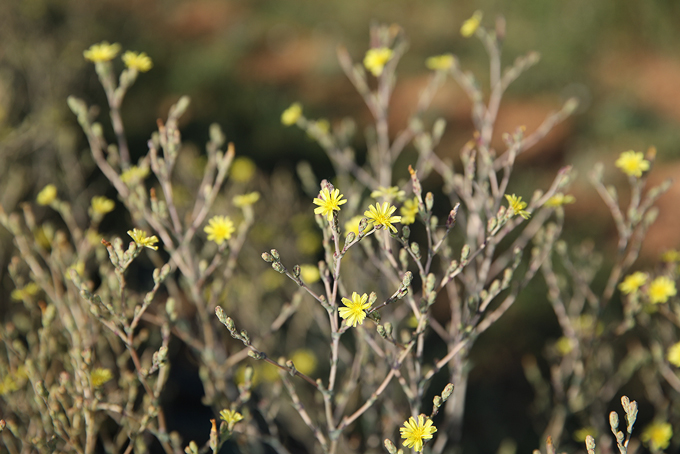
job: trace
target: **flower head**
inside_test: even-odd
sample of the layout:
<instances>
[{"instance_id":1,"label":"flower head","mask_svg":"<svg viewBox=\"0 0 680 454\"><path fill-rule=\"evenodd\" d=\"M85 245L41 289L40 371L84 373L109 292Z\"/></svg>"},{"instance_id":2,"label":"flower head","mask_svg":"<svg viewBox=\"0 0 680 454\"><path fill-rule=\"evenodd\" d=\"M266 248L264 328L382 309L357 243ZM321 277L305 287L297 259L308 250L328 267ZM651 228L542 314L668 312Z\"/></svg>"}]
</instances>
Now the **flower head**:
<instances>
[{"instance_id":1,"label":"flower head","mask_svg":"<svg viewBox=\"0 0 680 454\"><path fill-rule=\"evenodd\" d=\"M674 281L665 276L659 276L651 282L647 292L648 292L649 301L653 304L666 303L669 297L676 295L677 292Z\"/></svg>"},{"instance_id":2,"label":"flower head","mask_svg":"<svg viewBox=\"0 0 680 454\"><path fill-rule=\"evenodd\" d=\"M567 204L571 204L575 203L575 197L571 195L566 195L562 193L557 193L551 197L545 204L548 207L556 207L561 206Z\"/></svg>"},{"instance_id":3,"label":"flower head","mask_svg":"<svg viewBox=\"0 0 680 454\"><path fill-rule=\"evenodd\" d=\"M335 189L331 192L328 188L323 188L319 194L319 196L313 200L314 205L320 205L314 209L314 213L327 217L328 221L332 223L334 211L340 211L340 205L346 204L347 200L342 200L343 195L339 193L339 189Z\"/></svg>"},{"instance_id":4,"label":"flower head","mask_svg":"<svg viewBox=\"0 0 680 454\"><path fill-rule=\"evenodd\" d=\"M296 369L297 370L306 375L313 373L316 368L317 364L317 359L312 350L308 349L299 349L292 354L291 357Z\"/></svg>"},{"instance_id":5,"label":"flower head","mask_svg":"<svg viewBox=\"0 0 680 454\"><path fill-rule=\"evenodd\" d=\"M673 433L671 424L666 422L661 422L657 421L646 426L641 435L641 440L650 447L653 452L656 452L660 450L665 449L669 446Z\"/></svg>"},{"instance_id":6,"label":"flower head","mask_svg":"<svg viewBox=\"0 0 680 454\"><path fill-rule=\"evenodd\" d=\"M509 204L509 208L512 210L514 215L519 215L525 219L529 219L530 215L531 214L527 211L523 209L527 207L527 203L522 201L522 197L518 197L514 194L510 195L505 195L506 198Z\"/></svg>"},{"instance_id":7,"label":"flower head","mask_svg":"<svg viewBox=\"0 0 680 454\"><path fill-rule=\"evenodd\" d=\"M669 362L677 367L680 367L680 342L678 342L671 346L668 350L667 354L667 358Z\"/></svg>"},{"instance_id":8,"label":"flower head","mask_svg":"<svg viewBox=\"0 0 680 454\"><path fill-rule=\"evenodd\" d=\"M641 177L643 172L649 170L650 166L650 162L644 159L644 156L642 152L636 152L631 150L621 153L615 164L616 166L620 168L623 172L629 176L633 176L638 178Z\"/></svg>"},{"instance_id":9,"label":"flower head","mask_svg":"<svg viewBox=\"0 0 680 454\"><path fill-rule=\"evenodd\" d=\"M442 54L444 55L432 56L427 58L425 64L428 69L433 70L437 70L442 71L450 69L454 65L455 59L452 54Z\"/></svg>"},{"instance_id":10,"label":"flower head","mask_svg":"<svg viewBox=\"0 0 680 454\"><path fill-rule=\"evenodd\" d=\"M88 49L83 52L83 55L85 59L95 63L104 62L112 60L120 51L120 44L116 43L110 45L106 40L98 44L94 44Z\"/></svg>"},{"instance_id":11,"label":"flower head","mask_svg":"<svg viewBox=\"0 0 680 454\"><path fill-rule=\"evenodd\" d=\"M302 114L302 108L301 103L294 103L283 112L281 116L281 122L286 126L290 126L296 124L299 119L301 118Z\"/></svg>"},{"instance_id":12,"label":"flower head","mask_svg":"<svg viewBox=\"0 0 680 454\"><path fill-rule=\"evenodd\" d=\"M372 224L376 228L388 228L397 234L397 229L391 224L396 223L401 223L401 216L391 216L397 208L388 202L384 202L381 206L378 202L376 205L370 205L368 210L363 213L368 218L368 222Z\"/></svg>"},{"instance_id":13,"label":"flower head","mask_svg":"<svg viewBox=\"0 0 680 454\"><path fill-rule=\"evenodd\" d=\"M135 183L143 181L147 177L149 173L149 166L132 166L123 172L120 177L123 182L129 185Z\"/></svg>"},{"instance_id":14,"label":"flower head","mask_svg":"<svg viewBox=\"0 0 680 454\"><path fill-rule=\"evenodd\" d=\"M480 26L483 15L482 11L478 10L474 12L473 16L466 20L461 27L460 32L462 36L467 38L473 35Z\"/></svg>"},{"instance_id":15,"label":"flower head","mask_svg":"<svg viewBox=\"0 0 680 454\"><path fill-rule=\"evenodd\" d=\"M96 368L90 373L92 385L96 388L101 386L113 378L113 374L109 369L105 368Z\"/></svg>"},{"instance_id":16,"label":"flower head","mask_svg":"<svg viewBox=\"0 0 680 454\"><path fill-rule=\"evenodd\" d=\"M36 199L38 204L43 205L50 205L57 197L57 190L56 186L52 184L48 184L38 194Z\"/></svg>"},{"instance_id":17,"label":"flower head","mask_svg":"<svg viewBox=\"0 0 680 454\"><path fill-rule=\"evenodd\" d=\"M680 262L680 251L673 249L671 249L664 252L661 257L662 261L666 262L667 263Z\"/></svg>"},{"instance_id":18,"label":"flower head","mask_svg":"<svg viewBox=\"0 0 680 454\"><path fill-rule=\"evenodd\" d=\"M405 201L403 205L400 209L401 219L401 223L405 225L413 224L419 211L418 201L417 197L412 198Z\"/></svg>"},{"instance_id":19,"label":"flower head","mask_svg":"<svg viewBox=\"0 0 680 454\"><path fill-rule=\"evenodd\" d=\"M220 413L220 419L226 422L229 430L232 430L235 424L243 419L243 415L234 410L223 409Z\"/></svg>"},{"instance_id":20,"label":"flower head","mask_svg":"<svg viewBox=\"0 0 680 454\"><path fill-rule=\"evenodd\" d=\"M226 240L230 239L235 230L234 222L227 216L214 216L209 221L209 225L204 228L204 232L208 234L207 239L210 241L214 241L216 244L220 245Z\"/></svg>"},{"instance_id":21,"label":"flower head","mask_svg":"<svg viewBox=\"0 0 680 454\"><path fill-rule=\"evenodd\" d=\"M344 224L345 236L352 232L357 236L359 235L359 227L360 223L363 218L364 217L360 215L356 215L349 220Z\"/></svg>"},{"instance_id":22,"label":"flower head","mask_svg":"<svg viewBox=\"0 0 680 454\"><path fill-rule=\"evenodd\" d=\"M154 235L150 237L146 237L146 231L135 228L127 232L130 237L131 237L138 247L146 247L155 250L159 249L154 244L158 242L158 238Z\"/></svg>"},{"instance_id":23,"label":"flower head","mask_svg":"<svg viewBox=\"0 0 680 454\"><path fill-rule=\"evenodd\" d=\"M115 202L112 200L104 196L94 196L91 201L91 206L92 212L99 215L103 215L108 213L112 211L115 207Z\"/></svg>"},{"instance_id":24,"label":"flower head","mask_svg":"<svg viewBox=\"0 0 680 454\"><path fill-rule=\"evenodd\" d=\"M346 307L339 308L339 314L345 321L348 326L354 327L358 324L361 325L366 317L366 311L372 305L368 301L368 295L366 294L360 295L353 291L351 299L342 297L342 302Z\"/></svg>"},{"instance_id":25,"label":"flower head","mask_svg":"<svg viewBox=\"0 0 680 454\"><path fill-rule=\"evenodd\" d=\"M20 289L19 288L15 289L11 292L11 298L18 301L21 301L25 299L29 299L34 296L40 291L40 287L34 282L29 282L27 285Z\"/></svg>"},{"instance_id":26,"label":"flower head","mask_svg":"<svg viewBox=\"0 0 680 454\"><path fill-rule=\"evenodd\" d=\"M150 70L153 66L152 60L147 54L143 52L139 53L131 51L127 51L123 54L122 59L123 61L128 68L136 70L140 72L146 72Z\"/></svg>"},{"instance_id":27,"label":"flower head","mask_svg":"<svg viewBox=\"0 0 680 454\"><path fill-rule=\"evenodd\" d=\"M260 198L260 193L255 191L250 193L236 196L233 199L233 204L237 207L243 207L252 205L257 202Z\"/></svg>"},{"instance_id":28,"label":"flower head","mask_svg":"<svg viewBox=\"0 0 680 454\"><path fill-rule=\"evenodd\" d=\"M392 57L393 53L391 49L384 47L380 48L372 48L367 51L363 61L364 66L376 77L381 75L386 64Z\"/></svg>"},{"instance_id":29,"label":"flower head","mask_svg":"<svg viewBox=\"0 0 680 454\"><path fill-rule=\"evenodd\" d=\"M412 447L417 452L423 452L423 440L427 440L432 438L437 429L430 418L422 414L419 415L417 421L413 416L408 419L400 429L401 436L404 440L403 445L407 447Z\"/></svg>"},{"instance_id":30,"label":"flower head","mask_svg":"<svg viewBox=\"0 0 680 454\"><path fill-rule=\"evenodd\" d=\"M634 273L627 276L626 277L623 282L620 283L618 287L621 292L625 294L629 294L637 292L638 289L647 282L648 277L647 273L642 272L638 272L640 271Z\"/></svg>"},{"instance_id":31,"label":"flower head","mask_svg":"<svg viewBox=\"0 0 680 454\"><path fill-rule=\"evenodd\" d=\"M380 186L378 189L371 192L370 196L375 199L382 199L386 201L391 202L395 199L399 201L403 200L405 195L405 191L401 190L396 186L388 187L384 187Z\"/></svg>"}]
</instances>

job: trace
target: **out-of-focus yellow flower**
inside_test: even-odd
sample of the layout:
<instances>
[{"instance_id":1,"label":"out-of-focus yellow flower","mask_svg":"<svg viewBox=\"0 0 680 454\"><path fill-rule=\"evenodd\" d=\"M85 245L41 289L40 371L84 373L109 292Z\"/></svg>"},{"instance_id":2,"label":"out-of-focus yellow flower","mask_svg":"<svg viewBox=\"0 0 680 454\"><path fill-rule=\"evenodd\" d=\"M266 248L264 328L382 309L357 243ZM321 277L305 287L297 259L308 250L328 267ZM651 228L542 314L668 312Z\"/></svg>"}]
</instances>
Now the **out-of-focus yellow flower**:
<instances>
[{"instance_id":1,"label":"out-of-focus yellow flower","mask_svg":"<svg viewBox=\"0 0 680 454\"><path fill-rule=\"evenodd\" d=\"M575 203L575 197L571 195L566 195L562 193L557 193L551 197L545 204L548 207L556 207L561 206L567 204L571 204Z\"/></svg>"},{"instance_id":2,"label":"out-of-focus yellow flower","mask_svg":"<svg viewBox=\"0 0 680 454\"><path fill-rule=\"evenodd\" d=\"M50 205L57 197L57 190L56 186L52 184L48 184L38 194L36 199L38 204L45 206L46 205Z\"/></svg>"},{"instance_id":3,"label":"out-of-focus yellow flower","mask_svg":"<svg viewBox=\"0 0 680 454\"><path fill-rule=\"evenodd\" d=\"M450 69L454 65L455 59L452 54L442 54L444 55L432 56L427 58L425 64L427 68L431 70L442 71Z\"/></svg>"},{"instance_id":4,"label":"out-of-focus yellow flower","mask_svg":"<svg viewBox=\"0 0 680 454\"><path fill-rule=\"evenodd\" d=\"M597 430L593 427L584 427L582 428L577 430L573 433L573 437L575 441L580 442L585 442L586 437L589 435L596 437L597 435Z\"/></svg>"},{"instance_id":5,"label":"out-of-focus yellow flower","mask_svg":"<svg viewBox=\"0 0 680 454\"><path fill-rule=\"evenodd\" d=\"M112 211L115 207L115 202L112 200L104 196L94 196L91 201L91 208L93 213L100 215L104 215Z\"/></svg>"},{"instance_id":6,"label":"out-of-focus yellow flower","mask_svg":"<svg viewBox=\"0 0 680 454\"><path fill-rule=\"evenodd\" d=\"M680 342L678 342L671 346L668 350L667 354L667 358L669 362L677 367L680 367Z\"/></svg>"},{"instance_id":7,"label":"out-of-focus yellow flower","mask_svg":"<svg viewBox=\"0 0 680 454\"><path fill-rule=\"evenodd\" d=\"M291 357L291 361L292 360L296 369L302 373L308 375L314 372L316 368L317 364L317 358L311 350L307 349L300 349L295 351Z\"/></svg>"},{"instance_id":8,"label":"out-of-focus yellow flower","mask_svg":"<svg viewBox=\"0 0 680 454\"><path fill-rule=\"evenodd\" d=\"M40 291L40 287L34 282L30 282L20 289L14 289L11 293L11 298L18 301L22 301L36 295Z\"/></svg>"},{"instance_id":9,"label":"out-of-focus yellow flower","mask_svg":"<svg viewBox=\"0 0 680 454\"><path fill-rule=\"evenodd\" d=\"M109 369L105 368L95 368L91 373L91 377L92 385L96 388L101 386L113 378L113 374Z\"/></svg>"},{"instance_id":10,"label":"out-of-focus yellow flower","mask_svg":"<svg viewBox=\"0 0 680 454\"><path fill-rule=\"evenodd\" d=\"M252 192L250 193L236 196L233 198L233 202L234 206L239 207L243 207L252 205L257 202L260 198L260 192Z\"/></svg>"},{"instance_id":11,"label":"out-of-focus yellow flower","mask_svg":"<svg viewBox=\"0 0 680 454\"><path fill-rule=\"evenodd\" d=\"M0 395L5 395L11 392L17 391L23 387L25 383L27 378L27 374L24 366L20 366L15 372L6 374L0 381Z\"/></svg>"},{"instance_id":12,"label":"out-of-focus yellow flower","mask_svg":"<svg viewBox=\"0 0 680 454\"><path fill-rule=\"evenodd\" d=\"M296 242L296 246L299 252L310 255L314 255L321 249L322 245L322 238L320 234L316 231L310 230L305 230L300 233L297 238Z\"/></svg>"},{"instance_id":13,"label":"out-of-focus yellow flower","mask_svg":"<svg viewBox=\"0 0 680 454\"><path fill-rule=\"evenodd\" d=\"M662 261L663 261L667 263L680 262L680 252L676 250L672 249L671 250L665 251L662 255L661 257Z\"/></svg>"},{"instance_id":14,"label":"out-of-focus yellow flower","mask_svg":"<svg viewBox=\"0 0 680 454\"><path fill-rule=\"evenodd\" d=\"M344 225L345 236L346 236L351 232L353 232L357 237L359 234L359 225L363 217L364 216L358 215L356 215L346 222Z\"/></svg>"},{"instance_id":15,"label":"out-of-focus yellow flower","mask_svg":"<svg viewBox=\"0 0 680 454\"><path fill-rule=\"evenodd\" d=\"M383 47L381 48L372 48L367 51L363 61L364 66L376 77L381 75L386 64L392 57L393 51L388 48Z\"/></svg>"},{"instance_id":16,"label":"out-of-focus yellow flower","mask_svg":"<svg viewBox=\"0 0 680 454\"><path fill-rule=\"evenodd\" d=\"M124 183L129 185L134 183L143 181L147 177L149 173L149 168L146 166L139 167L137 166L132 166L121 174L121 179Z\"/></svg>"},{"instance_id":17,"label":"out-of-focus yellow flower","mask_svg":"<svg viewBox=\"0 0 680 454\"><path fill-rule=\"evenodd\" d=\"M392 202L394 200L400 201L404 200L405 194L405 190L400 190L397 186L387 187L380 186L378 189L371 192L370 196L376 200L380 199L384 201Z\"/></svg>"},{"instance_id":18,"label":"out-of-focus yellow flower","mask_svg":"<svg viewBox=\"0 0 680 454\"><path fill-rule=\"evenodd\" d=\"M649 170L650 166L650 162L644 159L644 156L642 152L636 152L631 150L621 153L615 164L616 166L620 168L623 172L629 176L633 176L638 178L641 177L643 172Z\"/></svg>"},{"instance_id":19,"label":"out-of-focus yellow flower","mask_svg":"<svg viewBox=\"0 0 680 454\"><path fill-rule=\"evenodd\" d=\"M569 354L573 350L574 346L571 339L565 336L561 336L556 342L555 346L560 355L565 356Z\"/></svg>"},{"instance_id":20,"label":"out-of-focus yellow flower","mask_svg":"<svg viewBox=\"0 0 680 454\"><path fill-rule=\"evenodd\" d=\"M229 173L231 179L237 182L241 183L245 183L251 180L254 175L256 171L256 165L253 160L245 156L241 156L234 159L230 168Z\"/></svg>"},{"instance_id":21,"label":"out-of-focus yellow flower","mask_svg":"<svg viewBox=\"0 0 680 454\"><path fill-rule=\"evenodd\" d=\"M150 70L153 66L152 60L147 54L143 52L139 53L131 51L127 51L123 54L122 59L123 61L128 68L136 70L140 72L146 72Z\"/></svg>"},{"instance_id":22,"label":"out-of-focus yellow flower","mask_svg":"<svg viewBox=\"0 0 680 454\"><path fill-rule=\"evenodd\" d=\"M302 107L300 103L296 102L290 106L282 113L281 118L281 122L286 126L290 126L296 124L298 120L302 117Z\"/></svg>"},{"instance_id":23,"label":"out-of-focus yellow flower","mask_svg":"<svg viewBox=\"0 0 680 454\"><path fill-rule=\"evenodd\" d=\"M317 266L306 264L300 266L300 276L305 284L311 284L316 282L320 279L320 275L319 270Z\"/></svg>"},{"instance_id":24,"label":"out-of-focus yellow flower","mask_svg":"<svg viewBox=\"0 0 680 454\"><path fill-rule=\"evenodd\" d=\"M523 209L527 207L527 202L522 201L522 197L519 197L514 194L510 195L505 195L506 198L509 204L509 209L511 209L514 215L518 215L525 219L529 219L530 215L531 214L527 211Z\"/></svg>"},{"instance_id":25,"label":"out-of-focus yellow flower","mask_svg":"<svg viewBox=\"0 0 680 454\"><path fill-rule=\"evenodd\" d=\"M88 49L83 52L83 55L85 59L95 63L104 62L112 60L120 51L121 47L119 43L109 44L106 40L98 44L94 44Z\"/></svg>"},{"instance_id":26,"label":"out-of-focus yellow flower","mask_svg":"<svg viewBox=\"0 0 680 454\"><path fill-rule=\"evenodd\" d=\"M677 292L674 281L665 276L659 276L651 283L648 289L648 293L649 299L652 304L666 303L669 297L676 295Z\"/></svg>"},{"instance_id":27,"label":"out-of-focus yellow flower","mask_svg":"<svg viewBox=\"0 0 680 454\"><path fill-rule=\"evenodd\" d=\"M419 211L418 201L417 197L412 198L405 201L403 205L400 209L401 221L402 224L407 225L413 224Z\"/></svg>"},{"instance_id":28,"label":"out-of-focus yellow flower","mask_svg":"<svg viewBox=\"0 0 680 454\"><path fill-rule=\"evenodd\" d=\"M671 423L657 421L646 426L641 435L641 440L650 447L653 452L665 449L669 446L673 433Z\"/></svg>"},{"instance_id":29,"label":"out-of-focus yellow flower","mask_svg":"<svg viewBox=\"0 0 680 454\"><path fill-rule=\"evenodd\" d=\"M474 12L473 16L466 20L461 27L460 32L462 36L466 38L472 36L476 32L480 25L483 15L482 11L478 10Z\"/></svg>"},{"instance_id":30,"label":"out-of-focus yellow flower","mask_svg":"<svg viewBox=\"0 0 680 454\"><path fill-rule=\"evenodd\" d=\"M138 247L146 247L157 251L158 247L154 244L158 242L158 238L154 235L150 237L146 237L146 231L135 228L127 232L130 237L131 237Z\"/></svg>"},{"instance_id":31,"label":"out-of-focus yellow flower","mask_svg":"<svg viewBox=\"0 0 680 454\"><path fill-rule=\"evenodd\" d=\"M627 276L626 277L623 282L620 283L618 287L621 292L625 294L629 294L637 292L638 289L647 282L648 277L647 273L641 272L639 271L634 273Z\"/></svg>"},{"instance_id":32,"label":"out-of-focus yellow flower","mask_svg":"<svg viewBox=\"0 0 680 454\"><path fill-rule=\"evenodd\" d=\"M236 229L233 222L228 216L214 216L209 221L209 225L204 228L204 232L209 235L207 237L208 241L213 241L220 246L225 240L229 240Z\"/></svg>"}]
</instances>

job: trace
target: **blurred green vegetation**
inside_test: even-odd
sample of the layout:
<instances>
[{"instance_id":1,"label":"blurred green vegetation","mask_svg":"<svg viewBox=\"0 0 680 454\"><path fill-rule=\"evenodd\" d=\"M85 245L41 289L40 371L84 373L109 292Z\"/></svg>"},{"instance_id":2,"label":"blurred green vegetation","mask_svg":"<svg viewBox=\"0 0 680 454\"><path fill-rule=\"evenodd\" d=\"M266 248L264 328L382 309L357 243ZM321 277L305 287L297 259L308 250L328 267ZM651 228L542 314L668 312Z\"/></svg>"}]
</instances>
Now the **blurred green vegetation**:
<instances>
[{"instance_id":1,"label":"blurred green vegetation","mask_svg":"<svg viewBox=\"0 0 680 454\"><path fill-rule=\"evenodd\" d=\"M292 169L299 160L309 160L319 177L329 177L330 163L315 143L280 123L280 113L292 102L301 101L310 118L328 118L332 123L347 115L366 120L368 112L338 66L334 50L342 43L358 61L367 48L370 21L401 24L410 40L410 50L401 63L394 116L406 119L426 74L423 61L430 55L452 52L484 81L488 62L480 42L460 37L459 25L477 9L484 10L488 24L497 14L506 17L505 62L534 49L543 59L508 91L509 110L500 110L506 131L532 120L535 128L545 114L573 95L583 101L577 115L519 162L514 190L528 197L536 186L549 181L558 167L572 163L582 174L574 189L578 204L568 208L567 236L605 238L614 231L606 210L586 181L587 172L598 159L611 165L620 151L657 145L661 177L680 175L678 155L680 148L680 61L678 57L680 2L667 0L641 2L632 0L572 0L568 2L482 0L469 2L442 0L327 0L316 2L300 0L165 0L104 0L8 0L0 2L0 203L7 212L17 209L21 201L32 200L45 183L56 183L74 205L87 206L84 188L107 188L104 178L96 172L83 136L65 102L70 93L105 106L105 96L89 63L82 58L82 51L98 41L120 42L124 49L148 52L155 68L141 76L127 97L122 112L134 159L144 153L156 118L165 118L169 106L185 93L193 102L182 128L185 140L201 150L211 122L220 123L239 155L249 156L266 172L282 166ZM517 406L531 403L531 390L518 363L527 350L540 356L543 340L557 330L549 306L530 302L546 295L542 287L506 315L507 322L489 331L490 344L521 331L522 337L504 343L507 350L476 358L479 373L473 375L466 411L466 452L493 452L502 438L516 437L521 452L536 448L536 437L527 423L512 427L502 425L512 420ZM448 119L449 125L440 154L454 156L473 131L466 102L449 80L445 92L454 98L434 105L436 113ZM7 233L0 229L0 301L12 290L5 268L12 252ZM654 233L663 239L653 252L680 244L677 224L663 225ZM624 183L625 178L612 172L611 179ZM478 439L486 439L489 445L472 446ZM489 438L490 427L498 427L498 433ZM478 351L488 351L481 342Z\"/></svg>"}]
</instances>

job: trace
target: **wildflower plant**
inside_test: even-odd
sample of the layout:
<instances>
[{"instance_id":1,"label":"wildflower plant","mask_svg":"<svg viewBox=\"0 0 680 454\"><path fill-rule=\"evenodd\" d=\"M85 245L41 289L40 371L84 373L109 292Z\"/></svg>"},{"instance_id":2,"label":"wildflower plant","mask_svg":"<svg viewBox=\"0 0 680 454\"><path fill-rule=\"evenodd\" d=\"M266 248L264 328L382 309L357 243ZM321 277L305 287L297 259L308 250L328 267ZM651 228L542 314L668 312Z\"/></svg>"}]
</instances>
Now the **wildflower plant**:
<instances>
[{"instance_id":1,"label":"wildflower plant","mask_svg":"<svg viewBox=\"0 0 680 454\"><path fill-rule=\"evenodd\" d=\"M4 355L0 359L1 435L10 452L110 452L148 452L151 443L168 453L216 453L227 443L246 452L292 452L285 441L292 438L309 453L377 452L376 435L388 452L444 452L460 446L472 348L479 338L510 309L533 279L541 276L562 333L546 350L548 376L529 355L524 362L525 374L537 391L536 413L543 424L548 453L568 438L566 428L578 423L589 453L611 431L622 454L637 440L632 436L638 404L624 396L625 434L614 411L606 422L599 415L637 373L654 408L654 421L639 438L655 452L667 448L680 413L669 394L680 391L680 348L677 288L679 255L665 254L662 266L642 272L634 268L645 235L656 216L655 201L669 188L669 181L648 189L645 182L654 165L656 150L624 152L614 164L629 178L630 203L624 207L614 186L605 185L603 166L596 167L590 180L611 213L620 239L603 287L596 284L604 262L588 241L573 247L560 239L573 173L570 167L560 168L551 184L523 197L512 192L515 159L576 110L576 100L570 99L535 130L496 131L496 120L504 93L518 77L540 60L532 51L502 70L503 19L488 29L478 11L459 29L462 37L479 39L489 57L489 84L486 88L450 53L429 57L423 65L432 74L404 128L390 131L389 112L399 64L409 44L398 25L371 27L371 48L353 58L345 47L338 47L338 62L373 117L366 131L366 159L359 159L353 119L313 119L300 103L294 103L280 115L283 126L296 126L317 142L332 163L334 174L319 178L305 162L297 167L305 196L297 201L292 177L276 172L268 179L258 178L255 163L237 153L216 124L210 127L201 173L189 172L178 124L190 101L182 96L149 137L145 150L130 150L120 109L135 80L154 68L152 59L143 52L123 52L124 69L118 74L120 45L103 42L85 50L84 57L94 65L108 102L113 137L108 137L90 105L72 96L67 101L84 133L95 163L116 192L115 200L88 193L87 216L78 216L53 183L40 190L35 203L61 217L61 228L40 222L28 203L21 214L0 212L0 222L12 235L18 254L11 260L12 300L26 315L0 327ZM206 441L202 446L170 430L162 398L172 360L172 343L181 343L191 354L204 389L203 403L214 413L205 423ZM453 80L469 97L475 134L463 145L456 163L439 156L446 120L430 120L427 111L443 85ZM99 233L100 224L115 210L124 210L127 236ZM424 191L424 181L442 181L442 187ZM502 135L503 149L494 149L491 137ZM129 277L148 274L145 287ZM621 312L606 309L621 301ZM284 241L290 228L296 241Z\"/></svg>"}]
</instances>

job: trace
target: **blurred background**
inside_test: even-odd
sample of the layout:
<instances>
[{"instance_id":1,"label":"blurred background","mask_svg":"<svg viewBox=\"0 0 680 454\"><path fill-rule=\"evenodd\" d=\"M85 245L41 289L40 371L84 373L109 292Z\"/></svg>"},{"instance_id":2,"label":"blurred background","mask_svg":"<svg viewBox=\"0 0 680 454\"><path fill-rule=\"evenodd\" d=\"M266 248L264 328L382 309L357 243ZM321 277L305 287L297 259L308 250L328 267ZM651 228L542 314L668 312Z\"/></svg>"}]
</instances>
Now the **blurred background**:
<instances>
[{"instance_id":1,"label":"blurred background","mask_svg":"<svg viewBox=\"0 0 680 454\"><path fill-rule=\"evenodd\" d=\"M532 49L542 54L542 61L511 86L499 113L496 145L502 150L500 134L525 124L530 132L571 96L582 101L577 113L520 158L514 177L513 191L529 199L535 187L546 188L560 166L574 165L579 175L572 189L578 203L567 208L566 236L577 239L591 237L613 252L615 228L606 208L588 182L587 173L598 160L606 164L605 179L618 187L625 201L626 177L613 166L616 157L624 150L644 151L653 144L659 151L649 184L680 175L680 28L680 1L574 0L563 2L481 0L469 1L433 0L241 0L100 0L5 0L0 2L0 203L8 213L34 197L45 184L57 182L62 197L87 206L88 200L79 200L83 187L99 186L111 192L87 154L86 141L65 101L70 94L102 107L101 121L106 121L105 96L91 64L83 59L82 50L103 40L121 43L123 49L147 52L155 68L140 76L128 95L122 111L134 160L146 153L146 143L156 123L181 94L193 99L182 126L184 142L199 155L208 139L208 124L218 122L235 145L237 155L250 157L266 175L283 168L292 171L300 160L309 161L319 178L330 178L331 165L320 148L297 129L281 126L280 113L294 101L302 102L306 116L336 122L349 115L357 119L361 132L370 115L337 63L336 46L345 45L356 62L361 60L367 48L370 23L399 23L409 38L410 48L399 68L391 121L392 130L402 128L430 74L423 64L428 56L452 51L484 83L488 73L487 57L479 40L460 37L460 24L478 8L486 13L482 24L491 27L497 14L508 21L503 60L507 64ZM534 397L521 369L521 357L528 352L540 355L545 339L560 334L541 287L518 304L479 343L475 369L471 377L466 410L466 443L481 443L474 452L492 452L506 436L518 440L520 451L537 447L540 428L512 418L519 407L523 415ZM471 138L470 104L452 79L448 81L434 104L432 114L448 119L448 128L438 154L455 158L461 145ZM679 184L658 201L661 212L645 243L641 263L653 263L664 250L680 246ZM7 232L0 228L0 301L12 290L5 268L13 252ZM492 344L504 338L502 350L489 352L484 340Z\"/></svg>"}]
</instances>

